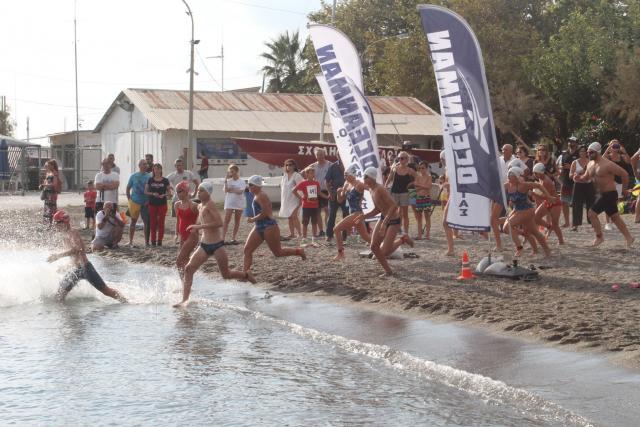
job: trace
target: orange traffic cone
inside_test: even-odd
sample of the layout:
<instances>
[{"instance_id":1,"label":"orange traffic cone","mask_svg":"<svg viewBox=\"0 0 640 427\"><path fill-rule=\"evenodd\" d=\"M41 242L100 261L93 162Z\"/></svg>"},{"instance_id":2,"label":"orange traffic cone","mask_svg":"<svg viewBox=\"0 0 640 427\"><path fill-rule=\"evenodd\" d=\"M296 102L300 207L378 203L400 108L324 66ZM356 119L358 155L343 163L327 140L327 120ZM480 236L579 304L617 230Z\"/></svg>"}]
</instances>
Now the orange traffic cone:
<instances>
[{"instance_id":1,"label":"orange traffic cone","mask_svg":"<svg viewBox=\"0 0 640 427\"><path fill-rule=\"evenodd\" d=\"M464 250L462 257L462 267L460 276L456 279L461 280L463 280L474 279L475 277L472 273L469 263L469 259L468 254L466 250Z\"/></svg>"}]
</instances>

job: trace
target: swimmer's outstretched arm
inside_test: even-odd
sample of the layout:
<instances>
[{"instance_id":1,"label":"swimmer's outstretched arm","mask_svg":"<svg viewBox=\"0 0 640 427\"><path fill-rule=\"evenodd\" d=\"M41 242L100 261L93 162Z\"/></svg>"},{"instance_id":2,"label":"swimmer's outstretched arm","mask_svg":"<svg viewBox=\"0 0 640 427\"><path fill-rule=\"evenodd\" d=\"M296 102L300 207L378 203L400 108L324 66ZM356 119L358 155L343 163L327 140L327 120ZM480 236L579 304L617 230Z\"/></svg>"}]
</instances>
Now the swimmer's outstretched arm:
<instances>
[{"instance_id":1,"label":"swimmer's outstretched arm","mask_svg":"<svg viewBox=\"0 0 640 427\"><path fill-rule=\"evenodd\" d=\"M73 256L80 252L77 248L72 248L68 250L57 254L53 254L51 255L47 258L47 262L51 263L61 258L69 256Z\"/></svg>"}]
</instances>

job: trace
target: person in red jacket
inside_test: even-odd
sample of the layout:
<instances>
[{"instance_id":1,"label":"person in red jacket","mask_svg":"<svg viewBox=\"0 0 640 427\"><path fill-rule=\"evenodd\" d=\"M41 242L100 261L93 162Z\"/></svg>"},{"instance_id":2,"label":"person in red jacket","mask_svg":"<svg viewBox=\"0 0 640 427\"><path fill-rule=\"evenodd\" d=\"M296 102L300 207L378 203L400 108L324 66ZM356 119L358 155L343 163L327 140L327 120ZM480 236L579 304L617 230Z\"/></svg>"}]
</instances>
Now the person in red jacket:
<instances>
[{"instance_id":1,"label":"person in red jacket","mask_svg":"<svg viewBox=\"0 0 640 427\"><path fill-rule=\"evenodd\" d=\"M328 195L321 192L320 183L315 180L315 169L311 166L302 171L305 179L296 185L293 190L293 194L302 200L302 225L303 225L301 246L308 245L307 236L308 225L311 220L312 232L311 242L312 246L316 246L315 239L318 229L318 221L320 206L320 198L328 199Z\"/></svg>"}]
</instances>

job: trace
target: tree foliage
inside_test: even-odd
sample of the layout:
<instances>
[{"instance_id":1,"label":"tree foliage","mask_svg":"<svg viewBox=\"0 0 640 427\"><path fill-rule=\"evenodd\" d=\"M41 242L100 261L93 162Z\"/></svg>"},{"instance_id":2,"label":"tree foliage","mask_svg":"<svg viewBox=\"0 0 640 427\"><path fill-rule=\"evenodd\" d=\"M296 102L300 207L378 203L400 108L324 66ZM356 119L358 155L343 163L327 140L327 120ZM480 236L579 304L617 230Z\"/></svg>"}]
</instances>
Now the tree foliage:
<instances>
[{"instance_id":1,"label":"tree foliage","mask_svg":"<svg viewBox=\"0 0 640 427\"><path fill-rule=\"evenodd\" d=\"M0 135L13 136L13 132L14 128L12 121L10 119L10 114L9 110L7 106L5 106L5 111L0 110Z\"/></svg>"},{"instance_id":2,"label":"tree foliage","mask_svg":"<svg viewBox=\"0 0 640 427\"><path fill-rule=\"evenodd\" d=\"M430 2L450 8L462 16L474 30L482 49L496 124L501 135L510 139L523 139L529 143L541 138L567 137L595 116L606 118L608 132L616 133L633 146L640 130L640 0L440 0ZM352 40L361 56L366 94L413 96L438 110L437 92L425 37L416 8L424 0L338 0L334 25ZM297 72L297 87L318 92L313 76L319 70L309 41L303 52L303 70ZM329 24L331 20L331 1L324 1L319 11L309 14L309 22Z\"/></svg>"}]
</instances>

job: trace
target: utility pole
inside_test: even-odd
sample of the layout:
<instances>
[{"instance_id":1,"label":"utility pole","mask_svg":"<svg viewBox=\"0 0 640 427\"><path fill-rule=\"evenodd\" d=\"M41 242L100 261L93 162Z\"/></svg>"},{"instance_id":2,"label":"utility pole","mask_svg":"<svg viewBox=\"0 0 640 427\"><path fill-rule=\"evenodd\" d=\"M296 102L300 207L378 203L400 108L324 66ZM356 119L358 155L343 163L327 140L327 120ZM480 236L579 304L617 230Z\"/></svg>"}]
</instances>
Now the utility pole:
<instances>
[{"instance_id":1,"label":"utility pole","mask_svg":"<svg viewBox=\"0 0 640 427\"><path fill-rule=\"evenodd\" d=\"M190 57L190 66L189 71L190 75L189 98L188 132L187 137L187 148L191 148L193 128L193 103L194 81L194 51L195 45L199 43L199 40L194 40L194 24L193 15L189 6L185 0L182 0L187 9L187 14L191 20L191 26ZM192 169L192 156L187 157L187 168Z\"/></svg>"},{"instance_id":2,"label":"utility pole","mask_svg":"<svg viewBox=\"0 0 640 427\"><path fill-rule=\"evenodd\" d=\"M28 116L27 115L26 122L26 142L29 143L30 139L30 121Z\"/></svg>"},{"instance_id":3,"label":"utility pole","mask_svg":"<svg viewBox=\"0 0 640 427\"><path fill-rule=\"evenodd\" d=\"M221 91L224 92L224 48L222 44L221 46L221 53L220 55L207 57L207 59L221 59Z\"/></svg>"},{"instance_id":4,"label":"utility pole","mask_svg":"<svg viewBox=\"0 0 640 427\"><path fill-rule=\"evenodd\" d=\"M78 84L78 66L77 43L77 30L76 17L77 13L76 8L77 3L74 0L74 49L75 71L75 99L76 121L75 144L74 166L75 172L75 180L76 190L79 191L80 187L79 183L80 181L79 158L79 129Z\"/></svg>"}]
</instances>

